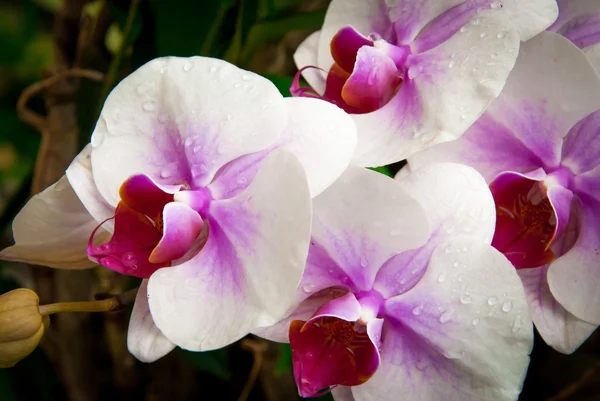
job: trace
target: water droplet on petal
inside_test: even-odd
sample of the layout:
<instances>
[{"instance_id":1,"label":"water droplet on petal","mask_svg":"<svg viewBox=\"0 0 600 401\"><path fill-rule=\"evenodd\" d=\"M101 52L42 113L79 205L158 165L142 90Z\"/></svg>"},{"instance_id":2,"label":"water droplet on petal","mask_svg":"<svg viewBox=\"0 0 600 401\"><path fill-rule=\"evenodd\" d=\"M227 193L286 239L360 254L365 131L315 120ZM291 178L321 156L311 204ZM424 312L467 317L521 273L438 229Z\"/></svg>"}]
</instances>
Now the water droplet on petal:
<instances>
[{"instance_id":1,"label":"water droplet on petal","mask_svg":"<svg viewBox=\"0 0 600 401\"><path fill-rule=\"evenodd\" d=\"M480 320L479 318L475 318L474 320L473 318L472 325L474 326L478 325L478 324Z\"/></svg>"},{"instance_id":2,"label":"water droplet on petal","mask_svg":"<svg viewBox=\"0 0 600 401\"><path fill-rule=\"evenodd\" d=\"M502 31L498 33L497 36L498 39L501 39L505 37L507 33L506 31Z\"/></svg>"},{"instance_id":3,"label":"water droplet on petal","mask_svg":"<svg viewBox=\"0 0 600 401\"><path fill-rule=\"evenodd\" d=\"M422 312L423 306L421 305L417 305L412 311L413 315L417 316L421 314Z\"/></svg>"},{"instance_id":4,"label":"water droplet on petal","mask_svg":"<svg viewBox=\"0 0 600 401\"><path fill-rule=\"evenodd\" d=\"M453 68L456 64L457 63L453 60L451 60L448 65L449 68Z\"/></svg>"},{"instance_id":5,"label":"water droplet on petal","mask_svg":"<svg viewBox=\"0 0 600 401\"><path fill-rule=\"evenodd\" d=\"M177 163L172 163L167 165L161 170L160 174L161 178L168 178L174 175L177 170L178 166Z\"/></svg>"},{"instance_id":6,"label":"water droplet on petal","mask_svg":"<svg viewBox=\"0 0 600 401\"><path fill-rule=\"evenodd\" d=\"M202 164L192 166L191 171L193 176L197 176L205 173L209 170L208 169L206 165L202 163Z\"/></svg>"},{"instance_id":7,"label":"water droplet on petal","mask_svg":"<svg viewBox=\"0 0 600 401\"><path fill-rule=\"evenodd\" d=\"M132 253L130 252L126 252L122 257L122 264L128 267L132 267L136 265L137 264L137 260L136 256Z\"/></svg>"},{"instance_id":8,"label":"water droplet on petal","mask_svg":"<svg viewBox=\"0 0 600 401\"><path fill-rule=\"evenodd\" d=\"M502 310L505 312L510 312L512 309L512 302L510 301L505 301L502 306Z\"/></svg>"},{"instance_id":9,"label":"water droplet on petal","mask_svg":"<svg viewBox=\"0 0 600 401\"><path fill-rule=\"evenodd\" d=\"M483 32L479 35L482 39L488 36L489 33L486 31Z\"/></svg>"},{"instance_id":10,"label":"water droplet on petal","mask_svg":"<svg viewBox=\"0 0 600 401\"><path fill-rule=\"evenodd\" d=\"M490 56L493 60L494 59L498 57L498 53L494 52L490 54Z\"/></svg>"},{"instance_id":11,"label":"water droplet on petal","mask_svg":"<svg viewBox=\"0 0 600 401\"><path fill-rule=\"evenodd\" d=\"M451 318L454 312L452 309L450 309L442 314L439 319L440 323L444 323L448 322Z\"/></svg>"},{"instance_id":12,"label":"water droplet on petal","mask_svg":"<svg viewBox=\"0 0 600 401\"><path fill-rule=\"evenodd\" d=\"M361 257L360 261L360 265L363 267L367 267L368 263L367 259L365 258L367 257Z\"/></svg>"},{"instance_id":13,"label":"water droplet on petal","mask_svg":"<svg viewBox=\"0 0 600 401\"><path fill-rule=\"evenodd\" d=\"M243 74L241 78L241 79L245 81L248 81L253 77L249 74Z\"/></svg>"},{"instance_id":14,"label":"water droplet on petal","mask_svg":"<svg viewBox=\"0 0 600 401\"><path fill-rule=\"evenodd\" d=\"M472 297L467 293L463 293L460 298L460 302L463 304L468 304L472 303Z\"/></svg>"},{"instance_id":15,"label":"water droplet on petal","mask_svg":"<svg viewBox=\"0 0 600 401\"><path fill-rule=\"evenodd\" d=\"M459 265L459 263L460 262L456 261L453 263L453 267L458 267Z\"/></svg>"},{"instance_id":16,"label":"water droplet on petal","mask_svg":"<svg viewBox=\"0 0 600 401\"><path fill-rule=\"evenodd\" d=\"M154 102L149 100L149 101L144 102L142 105L143 110L148 111L153 111L155 108L155 104Z\"/></svg>"},{"instance_id":17,"label":"water droplet on petal","mask_svg":"<svg viewBox=\"0 0 600 401\"><path fill-rule=\"evenodd\" d=\"M193 67L193 64L190 62L186 62L183 66L183 70L186 72L190 71Z\"/></svg>"},{"instance_id":18,"label":"water droplet on petal","mask_svg":"<svg viewBox=\"0 0 600 401\"><path fill-rule=\"evenodd\" d=\"M197 153L202 150L202 146L200 145L196 145L195 147L194 145L193 152L196 153Z\"/></svg>"},{"instance_id":19,"label":"water droplet on petal","mask_svg":"<svg viewBox=\"0 0 600 401\"><path fill-rule=\"evenodd\" d=\"M522 320L520 315L517 315L514 322L512 330L513 333L516 333L521 329L522 325Z\"/></svg>"},{"instance_id":20,"label":"water droplet on petal","mask_svg":"<svg viewBox=\"0 0 600 401\"><path fill-rule=\"evenodd\" d=\"M442 272L438 277L438 282L440 282L441 283L445 281L447 277L447 273L446 272Z\"/></svg>"},{"instance_id":21,"label":"water droplet on petal","mask_svg":"<svg viewBox=\"0 0 600 401\"><path fill-rule=\"evenodd\" d=\"M459 30L459 32L463 33L468 29L464 26L462 26Z\"/></svg>"},{"instance_id":22,"label":"water droplet on petal","mask_svg":"<svg viewBox=\"0 0 600 401\"><path fill-rule=\"evenodd\" d=\"M217 71L218 67L215 65L214 65L210 67L209 72L213 73Z\"/></svg>"},{"instance_id":23,"label":"water droplet on petal","mask_svg":"<svg viewBox=\"0 0 600 401\"><path fill-rule=\"evenodd\" d=\"M495 296L493 296L489 298L487 302L490 306L496 305L499 301L497 297Z\"/></svg>"}]
</instances>

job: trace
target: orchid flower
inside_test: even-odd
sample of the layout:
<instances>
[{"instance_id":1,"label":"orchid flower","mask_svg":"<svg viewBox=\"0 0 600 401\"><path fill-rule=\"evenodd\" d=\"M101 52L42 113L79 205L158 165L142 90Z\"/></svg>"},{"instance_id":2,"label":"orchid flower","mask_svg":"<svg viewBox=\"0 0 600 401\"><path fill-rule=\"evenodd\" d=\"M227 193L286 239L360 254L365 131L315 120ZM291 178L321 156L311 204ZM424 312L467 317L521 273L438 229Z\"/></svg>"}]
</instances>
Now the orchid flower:
<instances>
[{"instance_id":1,"label":"orchid flower","mask_svg":"<svg viewBox=\"0 0 600 401\"><path fill-rule=\"evenodd\" d=\"M357 125L358 139L354 163L363 166L379 166L399 161L424 148L460 137L500 92L513 66L519 50L520 40L527 40L548 27L557 18L558 10L555 0L439 0L433 1L411 0L333 0L328 9L322 29L308 37L299 47L294 56L297 66L312 88L300 87L298 74L291 90L294 95L321 98L336 104L351 113Z\"/></svg>"},{"instance_id":2,"label":"orchid flower","mask_svg":"<svg viewBox=\"0 0 600 401\"><path fill-rule=\"evenodd\" d=\"M403 399L418 401L457 400L516 400L527 368L533 335L523 288L510 262L490 245L495 223L493 198L483 178L472 168L452 163L425 166L398 183L385 176L359 167L350 167L339 180L314 200L313 228L307 264L296 298L296 307L277 325L257 330L256 334L275 341L290 342L295 377L301 397L314 397L330 390L337 401L397 400L400 393Z\"/></svg>"},{"instance_id":3,"label":"orchid flower","mask_svg":"<svg viewBox=\"0 0 600 401\"><path fill-rule=\"evenodd\" d=\"M348 167L356 142L355 126L349 116L336 106L314 99L284 99L273 84L258 75L240 69L224 61L200 57L186 58L159 58L148 63L123 80L108 97L91 138L91 142L71 164L62 180L30 200L12 224L16 244L0 252L2 259L24 261L60 268L85 268L97 263L120 273L143 278L129 327L129 348L141 361L153 361L170 351L176 345L191 350L209 350L229 344L255 328L274 323L282 317L289 306L303 270L309 244L311 217L311 199L333 182Z\"/></svg>"},{"instance_id":4,"label":"orchid flower","mask_svg":"<svg viewBox=\"0 0 600 401\"><path fill-rule=\"evenodd\" d=\"M538 330L547 343L564 354L574 351L600 323L600 256L598 250L600 242L600 108L600 78L582 52L570 42L555 33L545 32L524 45L516 65L502 94L460 140L437 146L409 158L410 169L441 161L461 162L476 168L488 181L496 202L497 222L493 245L512 261L525 285L533 320Z\"/></svg>"},{"instance_id":5,"label":"orchid flower","mask_svg":"<svg viewBox=\"0 0 600 401\"><path fill-rule=\"evenodd\" d=\"M558 19L547 29L560 34L568 39L584 51L598 70L600 70L600 3L595 0L558 0L559 14Z\"/></svg>"}]
</instances>

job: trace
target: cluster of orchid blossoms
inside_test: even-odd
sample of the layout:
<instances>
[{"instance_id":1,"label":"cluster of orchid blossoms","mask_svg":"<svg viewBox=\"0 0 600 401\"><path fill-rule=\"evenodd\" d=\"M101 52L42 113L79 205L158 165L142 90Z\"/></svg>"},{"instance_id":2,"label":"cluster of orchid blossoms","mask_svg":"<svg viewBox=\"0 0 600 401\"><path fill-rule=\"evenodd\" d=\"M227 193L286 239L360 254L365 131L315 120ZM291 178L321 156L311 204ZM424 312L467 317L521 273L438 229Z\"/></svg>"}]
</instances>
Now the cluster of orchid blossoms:
<instances>
[{"instance_id":1,"label":"cluster of orchid blossoms","mask_svg":"<svg viewBox=\"0 0 600 401\"><path fill-rule=\"evenodd\" d=\"M250 333L291 345L295 379L301 396L314 397L331 391L336 400L516 400L522 386L533 341L532 321L547 344L564 353L572 353L600 323L600 110L600 7L596 0L347 0L332 0L322 29L308 37L294 55L300 71L291 89L294 97L285 99L267 79L219 60L200 57L154 59L123 80L109 95L88 146L78 155L59 182L32 198L13 222L15 245L1 252L1 258L69 269L102 265L119 273L142 278L128 332L128 349L141 361L152 362L177 347L200 352L223 347ZM368 169L408 159L408 163L394 179ZM300 86L301 73L310 86Z\"/></svg>"}]
</instances>

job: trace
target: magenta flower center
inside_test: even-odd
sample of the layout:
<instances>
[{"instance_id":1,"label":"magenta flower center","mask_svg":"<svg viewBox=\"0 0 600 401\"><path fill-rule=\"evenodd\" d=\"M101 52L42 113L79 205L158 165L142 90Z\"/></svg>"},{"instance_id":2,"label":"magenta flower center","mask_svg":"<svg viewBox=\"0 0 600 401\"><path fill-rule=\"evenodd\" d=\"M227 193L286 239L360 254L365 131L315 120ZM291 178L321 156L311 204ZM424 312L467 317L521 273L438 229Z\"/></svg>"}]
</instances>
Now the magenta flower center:
<instances>
[{"instance_id":1,"label":"magenta flower center","mask_svg":"<svg viewBox=\"0 0 600 401\"><path fill-rule=\"evenodd\" d=\"M542 182L521 178L509 183L494 181L490 186L496 205L496 227L492 245L506 256L517 269L539 267L551 262L557 257L550 248L555 237L556 221L556 215Z\"/></svg>"},{"instance_id":2,"label":"magenta flower center","mask_svg":"<svg viewBox=\"0 0 600 401\"><path fill-rule=\"evenodd\" d=\"M196 191L181 191L192 194L186 197L196 201L196 205L189 206L175 201L174 195L163 191L146 176L137 174L125 181L121 187L119 193L121 200L116 208L114 218L114 232L109 242L97 246L93 244L94 237L101 224L92 233L87 251L88 256L97 263L120 273L148 279L159 268L170 266L172 262L186 255L198 238L204 222L198 211L206 209L209 201L202 190ZM199 196L193 196L197 191ZM198 206L197 210L192 206Z\"/></svg>"},{"instance_id":3,"label":"magenta flower center","mask_svg":"<svg viewBox=\"0 0 600 401\"><path fill-rule=\"evenodd\" d=\"M354 114L370 113L386 105L399 91L403 81L405 67L404 64L410 52L408 46L395 46L386 42L376 34L372 34L370 38L365 37L351 27L347 26L338 31L332 39L330 46L331 52L334 62L327 74L325 91L323 95L319 95L309 88L301 88L295 84L291 88L293 95L302 96L318 97L335 104L349 113Z\"/></svg>"},{"instance_id":4,"label":"magenta flower center","mask_svg":"<svg viewBox=\"0 0 600 401\"><path fill-rule=\"evenodd\" d=\"M373 358L377 351L370 339L364 325L334 317L322 317L307 322L296 320L291 323L289 333L296 382L301 396L306 397L314 397L322 395L328 392L337 385L352 386L364 383L375 373L378 363L373 364Z\"/></svg>"}]
</instances>

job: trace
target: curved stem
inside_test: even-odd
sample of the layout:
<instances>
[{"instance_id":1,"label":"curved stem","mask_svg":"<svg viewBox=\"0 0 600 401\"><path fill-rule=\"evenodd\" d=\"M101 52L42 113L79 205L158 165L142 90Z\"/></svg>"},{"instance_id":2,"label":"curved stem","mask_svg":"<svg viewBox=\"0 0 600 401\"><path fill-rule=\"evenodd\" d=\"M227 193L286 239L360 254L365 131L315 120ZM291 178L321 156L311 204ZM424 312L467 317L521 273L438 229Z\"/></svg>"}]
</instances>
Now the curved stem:
<instances>
[{"instance_id":1,"label":"curved stem","mask_svg":"<svg viewBox=\"0 0 600 401\"><path fill-rule=\"evenodd\" d=\"M246 401L254 386L259 375L263 360L264 353L267 349L267 345L264 341L260 340L245 339L241 343L242 348L244 348L252 352L254 361L247 381L237 401Z\"/></svg>"},{"instance_id":2,"label":"curved stem","mask_svg":"<svg viewBox=\"0 0 600 401\"><path fill-rule=\"evenodd\" d=\"M137 288L103 300L90 301L86 302L66 302L43 305L39 306L40 313L45 316L63 312L110 312L120 310L127 305L133 303L138 290Z\"/></svg>"}]
</instances>

